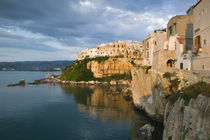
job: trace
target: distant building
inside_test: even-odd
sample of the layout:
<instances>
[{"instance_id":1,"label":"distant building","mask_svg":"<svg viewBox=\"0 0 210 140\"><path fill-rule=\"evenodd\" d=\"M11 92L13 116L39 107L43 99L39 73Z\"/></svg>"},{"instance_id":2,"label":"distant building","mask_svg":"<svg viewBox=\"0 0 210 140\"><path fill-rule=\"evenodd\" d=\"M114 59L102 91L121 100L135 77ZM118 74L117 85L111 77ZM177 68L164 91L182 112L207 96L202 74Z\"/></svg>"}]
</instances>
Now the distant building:
<instances>
[{"instance_id":1,"label":"distant building","mask_svg":"<svg viewBox=\"0 0 210 140\"><path fill-rule=\"evenodd\" d=\"M194 71L201 70L210 70L210 0L199 0L195 6L193 8L193 30L194 46L194 50L196 55L193 58L193 62L192 67Z\"/></svg>"},{"instance_id":2,"label":"distant building","mask_svg":"<svg viewBox=\"0 0 210 140\"><path fill-rule=\"evenodd\" d=\"M79 52L78 56L78 60L81 60L85 58L93 58L97 56L97 49L95 48L91 48L89 49L90 48L83 50L80 52Z\"/></svg>"},{"instance_id":3,"label":"distant building","mask_svg":"<svg viewBox=\"0 0 210 140\"><path fill-rule=\"evenodd\" d=\"M103 44L99 44L101 45L96 46L96 48L88 49L86 49L82 51L78 54L78 60L81 60L88 57L88 58L103 57L107 56L111 57L120 56L118 57L133 58L140 58L141 56L142 44L138 42L132 41L123 41L119 40L121 41L109 43Z\"/></svg>"}]
</instances>

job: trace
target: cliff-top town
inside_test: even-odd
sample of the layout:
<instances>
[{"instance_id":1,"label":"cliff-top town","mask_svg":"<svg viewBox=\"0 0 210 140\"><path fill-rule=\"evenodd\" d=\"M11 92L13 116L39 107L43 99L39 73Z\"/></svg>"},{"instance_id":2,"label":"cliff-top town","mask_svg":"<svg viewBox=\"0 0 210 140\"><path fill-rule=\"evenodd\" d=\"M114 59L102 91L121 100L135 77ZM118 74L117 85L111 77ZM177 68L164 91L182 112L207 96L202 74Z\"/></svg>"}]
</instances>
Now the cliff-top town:
<instances>
[{"instance_id":1,"label":"cliff-top town","mask_svg":"<svg viewBox=\"0 0 210 140\"><path fill-rule=\"evenodd\" d=\"M166 29L156 30L151 34L146 37L142 42L130 41L121 41L103 44L100 45L95 48L87 49L81 51L78 55L78 60L81 60L85 58L92 58L106 56L111 56L109 57L118 56L122 56L125 58L141 58L141 65L152 66L152 68L162 72L166 71L163 67L172 67L189 71L202 71L202 72L210 70L210 7L210 2L207 0L197 0L197 4L193 5L186 11L186 15L177 15L171 18L168 23Z\"/></svg>"},{"instance_id":2,"label":"cliff-top town","mask_svg":"<svg viewBox=\"0 0 210 140\"><path fill-rule=\"evenodd\" d=\"M156 29L140 41L134 40L122 40L103 43L93 48L87 48L79 52L77 60L67 61L40 61L0 62L0 135L2 140L9 140L13 139L24 140L42 139L49 140L64 140L68 139L75 140L86 139L97 140L101 139L128 140L210 140L210 0L199 0L193 5L187 1L180 3L188 8L185 15L177 15L169 19L166 26L161 29ZM15 28L15 32L11 30L12 21L3 22L0 26L0 50L2 45L11 49L13 40L18 46L24 45L14 39L22 40L17 34L24 34L24 42L35 40L33 55L40 55L35 50L43 49L44 53L47 45L52 45L50 53L56 58L62 56L60 52L65 51L65 56L74 58L74 54L80 45L89 44L91 40L115 38L120 34L125 35L121 32L109 37L99 36L92 27L97 26L93 24L97 17L93 13L102 14L96 9L101 9L99 2L105 8L105 1L90 0L68 1L55 0L42 2L41 0L32 1L33 8L28 7L30 2L22 3L4 0L0 6L10 8L8 13L4 13L8 9L0 9L0 20L2 15L12 16L12 10L20 7L21 19L27 27L33 22L28 19L24 21L23 13L38 12L40 23L44 23L44 17L51 22L45 25L54 27L54 21L59 23L59 27L51 33L59 38L51 37L47 38L41 34L23 31ZM142 3L146 2L154 7L161 10L168 2L150 0L140 1L116 0L115 2L109 1L108 5L123 3L129 6L130 3L147 11L147 7ZM106 7L109 11L105 11L106 16L116 17L114 11L124 16L130 12L129 19L135 17L147 20L147 16L133 16L133 7L129 11L124 11L110 7ZM135 19L135 25L128 21L129 27L123 26L119 29L125 28L126 36L135 36L136 32L133 28L151 27L146 21L147 26ZM44 4L52 10L57 9L51 21L48 8L46 14L42 14ZM95 37L80 25L93 30ZM58 20L58 16L63 16L66 20L61 27L62 19ZM161 18L152 16L154 24L157 19L164 19L168 17ZM15 59L15 54L27 48L23 46L24 49L11 53ZM39 38L44 45L37 48ZM113 31L111 26L97 27L101 29L108 28ZM88 14L92 16L91 22L87 22ZM54 34L58 31L65 32L64 35ZM81 38L89 33L92 38L87 37ZM26 7L29 12L21 11ZM183 11L182 7L174 11ZM5 29L1 27L8 22ZM52 28L41 28L45 31ZM133 34L126 30L134 30ZM72 46L67 45L69 39ZM19 79L19 83L11 83ZM143 24L139 26L134 26L138 23ZM55 2L57 8L52 7ZM87 27L85 23L92 23ZM55 43L58 41L65 41L62 43ZM31 53L23 57L30 57ZM105 20L100 19L98 24ZM165 22L165 19L156 25ZM70 23L66 17L73 21ZM175 9L180 7L175 4ZM170 15L170 12L162 15ZM5 36L11 36L10 40ZM173 0L168 3L174 4ZM141 14L140 10L135 13ZM84 16L85 22L80 15ZM79 25L74 26L72 22ZM125 21L123 17L120 21ZM5 42L10 42L7 46ZM19 24L18 20L15 24ZM36 22L38 26L42 27Z\"/></svg>"}]
</instances>

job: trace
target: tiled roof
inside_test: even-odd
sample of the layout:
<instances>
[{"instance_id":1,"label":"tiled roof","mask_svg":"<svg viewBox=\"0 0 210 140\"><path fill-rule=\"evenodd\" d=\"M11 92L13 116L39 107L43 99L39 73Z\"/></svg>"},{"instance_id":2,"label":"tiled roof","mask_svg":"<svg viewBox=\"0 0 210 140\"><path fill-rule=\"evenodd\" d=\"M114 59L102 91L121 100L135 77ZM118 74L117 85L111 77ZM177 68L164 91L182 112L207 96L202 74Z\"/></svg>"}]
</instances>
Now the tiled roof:
<instances>
[{"instance_id":1,"label":"tiled roof","mask_svg":"<svg viewBox=\"0 0 210 140\"><path fill-rule=\"evenodd\" d=\"M184 44L180 37L177 37L177 39L180 44Z\"/></svg>"}]
</instances>

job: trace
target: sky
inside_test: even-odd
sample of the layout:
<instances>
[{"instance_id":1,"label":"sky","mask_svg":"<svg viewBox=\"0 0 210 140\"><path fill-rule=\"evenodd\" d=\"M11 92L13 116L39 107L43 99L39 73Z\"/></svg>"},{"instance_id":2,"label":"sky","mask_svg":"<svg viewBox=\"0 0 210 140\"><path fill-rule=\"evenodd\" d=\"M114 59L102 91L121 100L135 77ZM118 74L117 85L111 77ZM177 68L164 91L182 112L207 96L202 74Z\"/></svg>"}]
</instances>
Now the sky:
<instances>
[{"instance_id":1,"label":"sky","mask_svg":"<svg viewBox=\"0 0 210 140\"><path fill-rule=\"evenodd\" d=\"M196 0L0 0L0 62L21 61L41 61L64 60L76 60L78 52L86 48L94 48L98 44L122 40L135 40L141 42L145 37L156 29L161 29L165 28L170 18L176 15L184 15L189 7L196 3Z\"/></svg>"}]
</instances>

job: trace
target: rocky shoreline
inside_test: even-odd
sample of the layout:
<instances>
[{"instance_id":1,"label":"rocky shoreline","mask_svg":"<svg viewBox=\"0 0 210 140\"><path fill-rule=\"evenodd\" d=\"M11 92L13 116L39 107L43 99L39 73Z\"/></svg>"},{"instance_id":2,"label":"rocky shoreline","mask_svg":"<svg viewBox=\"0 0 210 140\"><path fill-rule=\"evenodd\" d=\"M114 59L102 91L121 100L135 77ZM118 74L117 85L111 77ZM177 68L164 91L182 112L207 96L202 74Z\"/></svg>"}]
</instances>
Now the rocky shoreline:
<instances>
[{"instance_id":1,"label":"rocky shoreline","mask_svg":"<svg viewBox=\"0 0 210 140\"><path fill-rule=\"evenodd\" d=\"M52 75L48 76L50 75L46 76L47 77L42 79L36 80L35 80L31 83L25 83L25 80L23 79L20 80L19 83L12 84L6 85L9 87L19 86L23 86L28 84L29 85L35 85L51 83L56 83L68 85L68 84L71 85L109 85L113 86L120 85L127 86L131 86L131 82L127 80L113 80L109 82L105 81L101 82L102 81L92 81L94 80L88 81L69 81L61 80L58 78L59 76Z\"/></svg>"}]
</instances>

